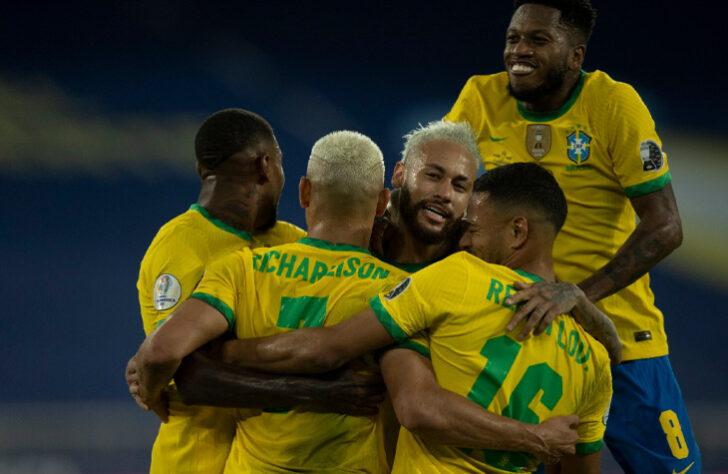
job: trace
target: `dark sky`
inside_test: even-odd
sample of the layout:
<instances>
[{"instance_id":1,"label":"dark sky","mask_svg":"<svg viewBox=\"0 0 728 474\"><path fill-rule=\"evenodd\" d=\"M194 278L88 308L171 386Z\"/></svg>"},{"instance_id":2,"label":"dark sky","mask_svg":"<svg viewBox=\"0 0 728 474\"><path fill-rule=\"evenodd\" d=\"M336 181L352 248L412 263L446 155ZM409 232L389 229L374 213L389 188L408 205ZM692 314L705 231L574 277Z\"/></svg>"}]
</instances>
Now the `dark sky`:
<instances>
[{"instance_id":1,"label":"dark sky","mask_svg":"<svg viewBox=\"0 0 728 474\"><path fill-rule=\"evenodd\" d=\"M119 1L78 3L55 2L44 6L31 2L17 2L0 13L1 74L7 77L48 77L68 92L98 101L113 112L210 111L227 106L235 96L220 84L219 75L225 71L249 84L266 68L267 94L275 94L276 81L269 77L290 78L312 87L352 112L373 117L401 104L415 104L424 97L452 101L468 75L500 71L504 31L511 13L510 2L332 2L231 2ZM672 8L665 2L594 0L599 16L584 69L603 69L617 79L634 84L656 116L670 124L724 132L719 120L728 103L724 90L726 53L719 50L719 18L726 14L723 2L713 2L710 9L700 8L700 2L690 2L691 9ZM266 58L266 63L249 62L256 54Z\"/></svg>"}]
</instances>

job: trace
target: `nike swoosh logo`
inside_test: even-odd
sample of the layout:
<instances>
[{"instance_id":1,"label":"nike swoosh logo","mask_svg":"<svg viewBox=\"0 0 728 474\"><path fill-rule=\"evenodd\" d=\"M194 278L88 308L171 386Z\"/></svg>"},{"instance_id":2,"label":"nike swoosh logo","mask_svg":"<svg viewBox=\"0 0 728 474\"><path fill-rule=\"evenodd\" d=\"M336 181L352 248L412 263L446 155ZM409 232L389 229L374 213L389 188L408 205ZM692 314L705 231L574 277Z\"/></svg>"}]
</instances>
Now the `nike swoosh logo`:
<instances>
[{"instance_id":1,"label":"nike swoosh logo","mask_svg":"<svg viewBox=\"0 0 728 474\"><path fill-rule=\"evenodd\" d=\"M688 467L679 472L676 472L673 468L673 474L684 474L693 466L694 462L691 463L691 464L687 466Z\"/></svg>"},{"instance_id":2,"label":"nike swoosh logo","mask_svg":"<svg viewBox=\"0 0 728 474\"><path fill-rule=\"evenodd\" d=\"M491 141L495 142L499 142L507 139L508 137L503 138L499 138L493 137L493 136L489 134L489 137ZM678 474L680 474L679 472Z\"/></svg>"}]
</instances>

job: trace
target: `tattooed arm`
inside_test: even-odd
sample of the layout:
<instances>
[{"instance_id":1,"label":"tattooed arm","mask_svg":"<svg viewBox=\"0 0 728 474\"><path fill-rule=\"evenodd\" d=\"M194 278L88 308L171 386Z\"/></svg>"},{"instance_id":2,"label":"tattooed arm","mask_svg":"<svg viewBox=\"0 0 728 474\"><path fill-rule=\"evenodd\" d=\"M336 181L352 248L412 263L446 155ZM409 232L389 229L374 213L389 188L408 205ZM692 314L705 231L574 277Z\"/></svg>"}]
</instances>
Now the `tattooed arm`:
<instances>
[{"instance_id":1,"label":"tattooed arm","mask_svg":"<svg viewBox=\"0 0 728 474\"><path fill-rule=\"evenodd\" d=\"M613 322L590 301L580 287L574 284L565 282L541 282L531 283L514 282L514 287L520 291L506 299L506 304L513 305L522 303L506 327L510 332L524 317L530 316L520 334L518 339L525 339L532 330L536 336L544 331L557 315L573 311L578 322L594 337L606 347L613 365L620 363L622 346Z\"/></svg>"},{"instance_id":2,"label":"tattooed arm","mask_svg":"<svg viewBox=\"0 0 728 474\"><path fill-rule=\"evenodd\" d=\"M640 219L639 224L611 261L579 284L591 301L597 301L616 292L632 283L647 272L682 243L682 225L672 187L669 183L661 190L631 199L631 203Z\"/></svg>"}]
</instances>

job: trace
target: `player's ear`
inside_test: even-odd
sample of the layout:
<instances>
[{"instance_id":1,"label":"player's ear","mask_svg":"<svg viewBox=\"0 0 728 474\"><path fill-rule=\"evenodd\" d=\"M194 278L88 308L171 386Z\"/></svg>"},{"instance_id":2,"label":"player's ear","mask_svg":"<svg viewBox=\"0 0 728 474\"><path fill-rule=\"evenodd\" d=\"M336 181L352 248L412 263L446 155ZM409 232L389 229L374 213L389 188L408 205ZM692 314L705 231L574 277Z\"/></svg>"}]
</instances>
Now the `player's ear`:
<instances>
[{"instance_id":1,"label":"player's ear","mask_svg":"<svg viewBox=\"0 0 728 474\"><path fill-rule=\"evenodd\" d=\"M571 69L581 69L583 63L585 58L586 45L582 44L578 44L573 46L571 50L569 59L571 63Z\"/></svg>"},{"instance_id":2,"label":"player's ear","mask_svg":"<svg viewBox=\"0 0 728 474\"><path fill-rule=\"evenodd\" d=\"M511 237L510 248L517 249L523 247L528 239L529 227L527 218L523 216L515 216L510 223L510 231Z\"/></svg>"},{"instance_id":3,"label":"player's ear","mask_svg":"<svg viewBox=\"0 0 728 474\"><path fill-rule=\"evenodd\" d=\"M308 208L310 204L311 188L311 181L305 177L301 177L299 184L299 201L302 208Z\"/></svg>"},{"instance_id":4,"label":"player's ear","mask_svg":"<svg viewBox=\"0 0 728 474\"><path fill-rule=\"evenodd\" d=\"M390 198L390 189L385 188L380 191L378 199L376 211L376 215L379 216L383 215L387 208Z\"/></svg>"},{"instance_id":5,"label":"player's ear","mask_svg":"<svg viewBox=\"0 0 728 474\"><path fill-rule=\"evenodd\" d=\"M196 161L195 164L195 170L198 176L202 179L203 179L203 174L202 176L203 171L199 161Z\"/></svg>"},{"instance_id":6,"label":"player's ear","mask_svg":"<svg viewBox=\"0 0 728 474\"><path fill-rule=\"evenodd\" d=\"M391 182L393 188L401 188L404 181L405 167L403 162L400 161L395 164L395 168L394 168L392 177Z\"/></svg>"},{"instance_id":7,"label":"player's ear","mask_svg":"<svg viewBox=\"0 0 728 474\"><path fill-rule=\"evenodd\" d=\"M273 172L272 166L274 165L272 157L267 153L263 153L255 158L255 163L256 167L256 171L258 178L258 183L261 184L271 180L271 175Z\"/></svg>"}]
</instances>

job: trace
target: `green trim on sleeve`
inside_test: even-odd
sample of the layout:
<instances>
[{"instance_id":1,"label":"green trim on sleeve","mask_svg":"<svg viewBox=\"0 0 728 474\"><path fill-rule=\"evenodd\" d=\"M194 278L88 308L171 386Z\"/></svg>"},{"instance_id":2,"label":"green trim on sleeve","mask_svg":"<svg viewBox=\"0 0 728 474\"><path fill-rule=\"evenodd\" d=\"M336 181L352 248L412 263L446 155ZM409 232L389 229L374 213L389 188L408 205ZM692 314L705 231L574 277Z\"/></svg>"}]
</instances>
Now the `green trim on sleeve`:
<instances>
[{"instance_id":1,"label":"green trim on sleeve","mask_svg":"<svg viewBox=\"0 0 728 474\"><path fill-rule=\"evenodd\" d=\"M228 322L230 331L233 331L235 320L235 315L233 311L225 302L214 296L203 292L195 292L189 298L195 298L204 302L215 308L217 310L223 315Z\"/></svg>"},{"instance_id":2,"label":"green trim on sleeve","mask_svg":"<svg viewBox=\"0 0 728 474\"><path fill-rule=\"evenodd\" d=\"M235 228L219 219L211 217L208 210L196 203L193 203L189 209L199 212L206 219L215 226L223 230L233 234L249 242L252 241L252 234L249 232L240 230Z\"/></svg>"},{"instance_id":3,"label":"green trim on sleeve","mask_svg":"<svg viewBox=\"0 0 728 474\"><path fill-rule=\"evenodd\" d=\"M378 319L387 331L396 341L401 343L409 339L409 335L404 332L389 314L380 301L379 296L375 296L370 301L370 306Z\"/></svg>"},{"instance_id":4,"label":"green trim on sleeve","mask_svg":"<svg viewBox=\"0 0 728 474\"><path fill-rule=\"evenodd\" d=\"M601 450L603 446L603 440L602 439L593 442L583 443L577 443L575 447L576 453L582 455L591 454L597 452Z\"/></svg>"},{"instance_id":5,"label":"green trim on sleeve","mask_svg":"<svg viewBox=\"0 0 728 474\"><path fill-rule=\"evenodd\" d=\"M431 355L429 349L423 345L411 340L407 340L399 344L396 348L407 349L412 350L429 359L431 359Z\"/></svg>"},{"instance_id":6,"label":"green trim on sleeve","mask_svg":"<svg viewBox=\"0 0 728 474\"><path fill-rule=\"evenodd\" d=\"M629 198L639 197L659 190L671 183L672 180L670 170L661 176L646 182L624 188L625 195Z\"/></svg>"}]
</instances>

